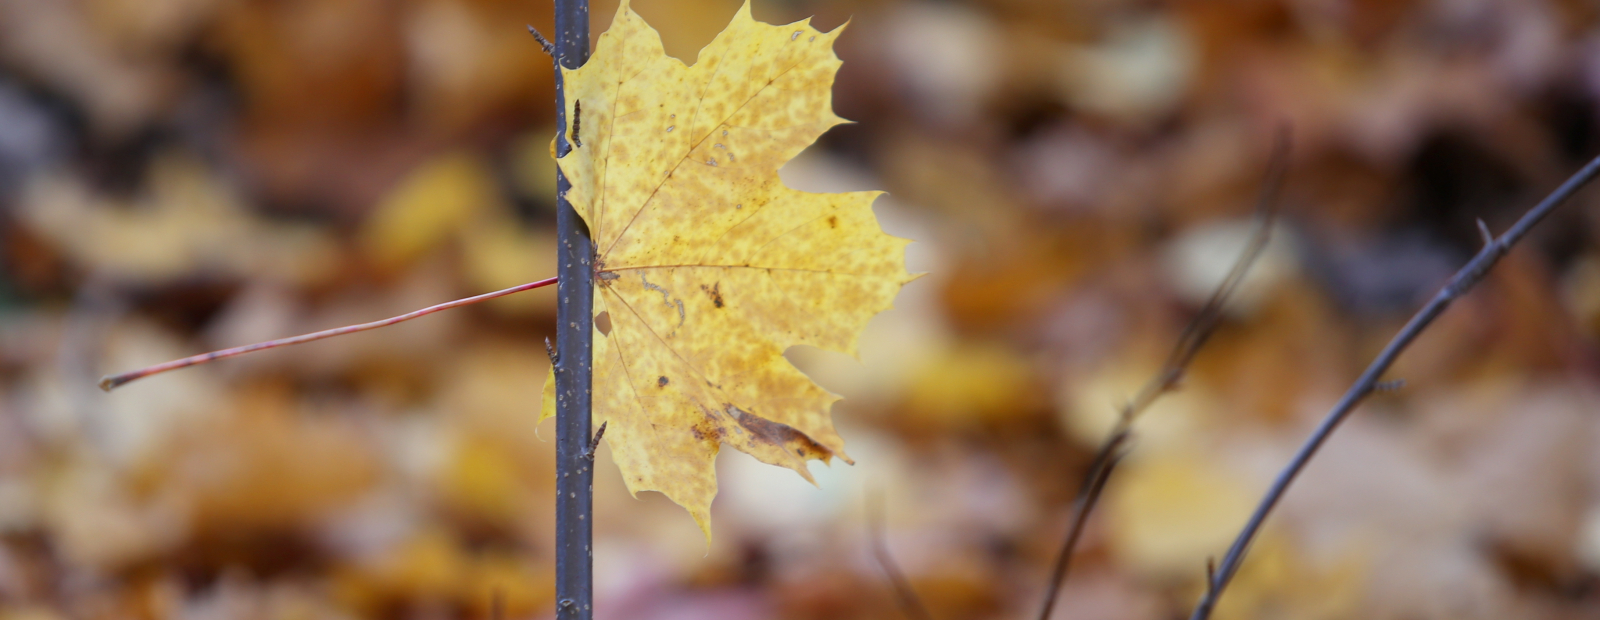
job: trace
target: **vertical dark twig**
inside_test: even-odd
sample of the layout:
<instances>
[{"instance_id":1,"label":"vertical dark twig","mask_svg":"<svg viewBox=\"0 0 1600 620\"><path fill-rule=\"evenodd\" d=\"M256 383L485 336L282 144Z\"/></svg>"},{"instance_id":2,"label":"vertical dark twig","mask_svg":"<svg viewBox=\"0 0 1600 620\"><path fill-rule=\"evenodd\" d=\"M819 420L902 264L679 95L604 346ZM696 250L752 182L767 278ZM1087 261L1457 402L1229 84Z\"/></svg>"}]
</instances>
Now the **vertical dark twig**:
<instances>
[{"instance_id":1,"label":"vertical dark twig","mask_svg":"<svg viewBox=\"0 0 1600 620\"><path fill-rule=\"evenodd\" d=\"M874 557L887 577L902 611L911 620L932 620L932 616L891 555L885 541L883 499L881 490L868 491L867 502L867 514L870 543Z\"/></svg>"},{"instance_id":2,"label":"vertical dark twig","mask_svg":"<svg viewBox=\"0 0 1600 620\"><path fill-rule=\"evenodd\" d=\"M1214 331L1222 316L1223 307L1267 245L1276 215L1278 198L1287 171L1290 147L1289 129L1283 127L1277 134L1263 185L1256 208L1257 220L1256 228L1242 253L1223 280L1181 335L1161 368L1121 410L1116 424L1097 452L1087 476L1074 502L1074 513L1067 535L1058 553L1038 620L1048 620L1070 567L1070 562L1087 521L1112 473L1126 452L1126 445L1131 439L1131 423L1161 396L1177 388L1187 367Z\"/></svg>"},{"instance_id":3,"label":"vertical dark twig","mask_svg":"<svg viewBox=\"0 0 1600 620\"><path fill-rule=\"evenodd\" d=\"M592 616L592 527L592 460L585 457L591 442L592 282L593 244L585 224L565 197L571 185L558 168L557 183L558 275L557 361L555 368L557 412L556 451L557 496L556 511L556 619L561 620L589 620ZM561 68L578 69L589 57L589 8L587 0L555 0L555 43L557 116L557 154L564 157L573 147L566 141L565 90Z\"/></svg>"},{"instance_id":4,"label":"vertical dark twig","mask_svg":"<svg viewBox=\"0 0 1600 620\"><path fill-rule=\"evenodd\" d=\"M1218 600L1237 572L1250 545L1266 519L1289 487L1335 429L1367 395L1379 389L1381 377L1404 350L1454 302L1482 280L1503 256L1548 214L1600 174L1600 157L1596 157L1527 213L1498 239L1490 239L1482 249L1446 283L1424 307L1418 311L1385 347L1318 425L1274 481L1216 569L1208 576L1206 592L1191 614L1191 620L1205 620L1210 616Z\"/></svg>"},{"instance_id":5,"label":"vertical dark twig","mask_svg":"<svg viewBox=\"0 0 1600 620\"><path fill-rule=\"evenodd\" d=\"M1131 432L1125 428L1113 432L1097 453L1089 474L1074 502L1074 512L1069 530L1055 561L1050 582L1038 617L1042 620L1049 618L1069 570L1071 559L1088 519L1115 467L1126 453L1125 448L1126 442L1131 439Z\"/></svg>"}]
</instances>

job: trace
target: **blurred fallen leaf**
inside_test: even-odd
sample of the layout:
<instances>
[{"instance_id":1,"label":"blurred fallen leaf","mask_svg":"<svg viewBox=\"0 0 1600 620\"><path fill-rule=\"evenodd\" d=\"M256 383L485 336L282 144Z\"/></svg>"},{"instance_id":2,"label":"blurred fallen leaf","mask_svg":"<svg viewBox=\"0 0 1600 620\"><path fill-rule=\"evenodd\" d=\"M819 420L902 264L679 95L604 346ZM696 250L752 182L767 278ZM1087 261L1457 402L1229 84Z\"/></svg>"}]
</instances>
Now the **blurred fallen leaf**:
<instances>
[{"instance_id":1,"label":"blurred fallen leaf","mask_svg":"<svg viewBox=\"0 0 1600 620\"><path fill-rule=\"evenodd\" d=\"M917 364L906 389L904 408L919 424L929 423L941 426L986 422L998 422L1039 412L1044 406L1046 393L1032 364L1010 347L996 343L974 343L961 345L923 357Z\"/></svg>"},{"instance_id":2,"label":"blurred fallen leaf","mask_svg":"<svg viewBox=\"0 0 1600 620\"><path fill-rule=\"evenodd\" d=\"M474 219L464 225L460 232L464 275L470 290L481 291L498 290L549 277L556 273L554 257L556 253L554 233L550 229L525 227L499 202L491 208L484 210ZM556 287L516 294L485 303L488 308L511 315L550 314L554 306Z\"/></svg>"},{"instance_id":3,"label":"blurred fallen leaf","mask_svg":"<svg viewBox=\"0 0 1600 620\"><path fill-rule=\"evenodd\" d=\"M457 152L441 156L414 169L378 206L369 216L361 232L362 245L373 261L385 269L397 269L417 259L454 235L481 213L496 208L499 198L495 183L486 163L472 154Z\"/></svg>"},{"instance_id":4,"label":"blurred fallen leaf","mask_svg":"<svg viewBox=\"0 0 1600 620\"><path fill-rule=\"evenodd\" d=\"M1151 347L1149 354L1141 358L1106 360L1081 377L1066 377L1058 391L1058 408L1064 426L1074 439L1086 446L1098 445L1115 427L1122 409L1157 372L1165 360L1165 352ZM1169 450L1180 449L1194 440L1197 432L1206 427L1220 404L1212 388L1202 380L1187 378L1179 388L1152 402L1140 417L1138 425L1138 448L1127 457L1133 461Z\"/></svg>"},{"instance_id":5,"label":"blurred fallen leaf","mask_svg":"<svg viewBox=\"0 0 1600 620\"><path fill-rule=\"evenodd\" d=\"M270 223L251 214L240 201L232 187L191 156L181 153L159 155L150 165L148 193L124 203L95 194L80 181L62 175L37 178L25 189L21 204L21 218L31 229L45 236L80 266L112 277L149 285L191 274L260 275L298 284L312 284L325 280L338 265L332 239L323 231L299 225Z\"/></svg>"},{"instance_id":6,"label":"blurred fallen leaf","mask_svg":"<svg viewBox=\"0 0 1600 620\"><path fill-rule=\"evenodd\" d=\"M1203 305L1234 264L1254 230L1255 224L1247 220L1218 222L1191 228L1169 243L1165 251L1165 265L1176 293L1187 303L1194 307ZM1300 272L1296 259L1296 238L1292 231L1280 224L1271 232L1272 239L1222 310L1233 318L1247 319L1258 312L1266 297L1279 285Z\"/></svg>"},{"instance_id":7,"label":"blurred fallen leaf","mask_svg":"<svg viewBox=\"0 0 1600 620\"><path fill-rule=\"evenodd\" d=\"M1061 53L1058 83L1067 100L1086 111L1126 122L1143 124L1155 121L1172 109L1186 92L1193 72L1192 60L1196 55L1183 22L1153 17L1115 27L1100 46L1068 48Z\"/></svg>"},{"instance_id":8,"label":"blurred fallen leaf","mask_svg":"<svg viewBox=\"0 0 1600 620\"><path fill-rule=\"evenodd\" d=\"M547 569L534 566L524 560L494 552L476 553L464 549L448 530L435 527L421 530L398 546L390 555L371 565L347 567L335 577L335 591L348 605L372 615L400 604L417 609L436 608L441 605L487 612L494 592L504 597L505 611L509 614L526 615L553 604L553 576Z\"/></svg>"},{"instance_id":9,"label":"blurred fallen leaf","mask_svg":"<svg viewBox=\"0 0 1600 620\"><path fill-rule=\"evenodd\" d=\"M1200 578L1207 556L1226 546L1255 503L1254 491L1213 459L1199 453L1168 450L1126 463L1120 470L1118 483L1107 489L1103 517L1109 528L1113 552L1124 565L1152 576L1188 576Z\"/></svg>"},{"instance_id":10,"label":"blurred fallen leaf","mask_svg":"<svg viewBox=\"0 0 1600 620\"><path fill-rule=\"evenodd\" d=\"M416 118L447 133L465 130L487 117L513 109L548 107L547 98L536 95L553 79L551 63L525 31L515 26L525 19L523 3L431 0L411 4L404 28L412 73L409 84L418 105Z\"/></svg>"},{"instance_id":11,"label":"blurred fallen leaf","mask_svg":"<svg viewBox=\"0 0 1600 620\"><path fill-rule=\"evenodd\" d=\"M83 3L37 2L30 0L0 0L0 56L31 73L33 77L70 96L83 106L96 133L114 139L125 139L154 118L173 95L176 76L168 68L118 53L113 44L98 36Z\"/></svg>"}]
</instances>

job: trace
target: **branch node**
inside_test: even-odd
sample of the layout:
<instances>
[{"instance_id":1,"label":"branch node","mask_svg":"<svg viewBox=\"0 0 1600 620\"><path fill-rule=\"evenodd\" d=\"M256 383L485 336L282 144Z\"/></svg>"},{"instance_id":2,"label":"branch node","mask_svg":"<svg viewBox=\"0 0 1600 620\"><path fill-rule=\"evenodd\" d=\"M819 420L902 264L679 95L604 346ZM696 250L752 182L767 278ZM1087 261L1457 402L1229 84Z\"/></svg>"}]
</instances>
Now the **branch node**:
<instances>
[{"instance_id":1,"label":"branch node","mask_svg":"<svg viewBox=\"0 0 1600 620\"><path fill-rule=\"evenodd\" d=\"M1484 243L1486 247L1494 243L1494 237L1484 220L1478 217L1476 224Z\"/></svg>"},{"instance_id":2,"label":"branch node","mask_svg":"<svg viewBox=\"0 0 1600 620\"><path fill-rule=\"evenodd\" d=\"M559 372L559 357L554 346L548 337L545 337L544 344L552 367Z\"/></svg>"},{"instance_id":3,"label":"branch node","mask_svg":"<svg viewBox=\"0 0 1600 620\"><path fill-rule=\"evenodd\" d=\"M600 441L605 433L608 421L602 423L594 436L593 436L584 452L579 456L584 459L591 461L593 460Z\"/></svg>"},{"instance_id":4,"label":"branch node","mask_svg":"<svg viewBox=\"0 0 1600 620\"><path fill-rule=\"evenodd\" d=\"M545 53L550 56L554 61L555 57L555 49L553 44L547 39L534 27L528 23L527 29L531 35L533 35Z\"/></svg>"}]
</instances>

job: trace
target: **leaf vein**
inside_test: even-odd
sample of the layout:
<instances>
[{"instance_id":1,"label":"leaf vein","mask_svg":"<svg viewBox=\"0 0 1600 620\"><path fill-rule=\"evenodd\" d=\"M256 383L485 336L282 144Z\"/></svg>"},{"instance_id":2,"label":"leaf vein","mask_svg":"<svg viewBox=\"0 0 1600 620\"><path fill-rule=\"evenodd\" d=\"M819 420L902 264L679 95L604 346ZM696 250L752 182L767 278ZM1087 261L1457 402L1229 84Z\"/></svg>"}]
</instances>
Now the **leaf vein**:
<instances>
[{"instance_id":1,"label":"leaf vein","mask_svg":"<svg viewBox=\"0 0 1600 620\"><path fill-rule=\"evenodd\" d=\"M628 223L601 255L608 255L612 251L643 213L647 210L654 198L672 175L703 141L703 139L699 142L693 143L680 159L662 179L640 206ZM713 132L716 127L724 124L758 96L777 79L797 67L801 63L797 62L770 80L742 103L721 122L713 126Z\"/></svg>"}]
</instances>

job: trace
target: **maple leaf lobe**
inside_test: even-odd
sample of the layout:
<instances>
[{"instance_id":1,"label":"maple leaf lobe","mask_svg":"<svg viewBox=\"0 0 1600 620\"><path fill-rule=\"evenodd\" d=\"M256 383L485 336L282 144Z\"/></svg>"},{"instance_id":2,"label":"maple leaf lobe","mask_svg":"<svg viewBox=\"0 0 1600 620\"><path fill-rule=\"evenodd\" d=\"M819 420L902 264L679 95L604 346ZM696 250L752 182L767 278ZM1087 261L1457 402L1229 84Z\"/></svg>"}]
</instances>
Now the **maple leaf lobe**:
<instances>
[{"instance_id":1,"label":"maple leaf lobe","mask_svg":"<svg viewBox=\"0 0 1600 620\"><path fill-rule=\"evenodd\" d=\"M686 508L709 537L709 508L716 491L714 460L723 443L812 480L806 462L837 457L851 463L830 418L833 396L794 368L782 355L790 346L807 345L855 355L857 339L869 318L887 308L910 275L904 269L905 240L882 233L870 206L880 192L813 194L784 187L776 171L828 129L845 121L832 112L831 87L840 63L831 46L841 29L822 33L803 21L781 27L755 22L747 2L692 66L666 56L658 36L624 1L587 65L563 72L570 115L582 105L584 145L557 161L572 186L567 198L589 226L596 244L600 286L594 288L596 312L610 315L610 329L594 337L594 423L611 425L606 440L631 492L657 490Z\"/></svg>"}]
</instances>

